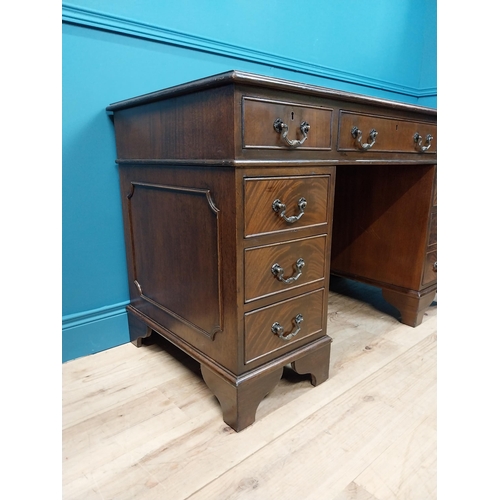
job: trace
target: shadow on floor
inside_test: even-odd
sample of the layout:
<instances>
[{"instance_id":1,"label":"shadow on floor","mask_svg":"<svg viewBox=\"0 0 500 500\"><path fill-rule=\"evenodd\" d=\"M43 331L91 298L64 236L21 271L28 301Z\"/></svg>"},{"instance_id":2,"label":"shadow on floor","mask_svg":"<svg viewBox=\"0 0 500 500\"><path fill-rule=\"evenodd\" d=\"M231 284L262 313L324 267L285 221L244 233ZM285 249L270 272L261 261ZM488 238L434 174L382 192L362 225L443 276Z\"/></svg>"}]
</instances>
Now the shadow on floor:
<instances>
[{"instance_id":1,"label":"shadow on floor","mask_svg":"<svg viewBox=\"0 0 500 500\"><path fill-rule=\"evenodd\" d=\"M370 285L345 278L332 275L330 278L330 283L329 287L330 291L343 295L368 304L377 310L383 313L391 316L401 322L401 315L398 309L397 309L386 301L383 296L381 289ZM437 301L435 300L429 306L433 307L437 305Z\"/></svg>"},{"instance_id":2,"label":"shadow on floor","mask_svg":"<svg viewBox=\"0 0 500 500\"><path fill-rule=\"evenodd\" d=\"M155 345L159 347L182 364L201 379L202 378L200 366L200 363L191 357L175 345L156 332L154 330L150 337L144 338L142 341L144 346Z\"/></svg>"}]
</instances>

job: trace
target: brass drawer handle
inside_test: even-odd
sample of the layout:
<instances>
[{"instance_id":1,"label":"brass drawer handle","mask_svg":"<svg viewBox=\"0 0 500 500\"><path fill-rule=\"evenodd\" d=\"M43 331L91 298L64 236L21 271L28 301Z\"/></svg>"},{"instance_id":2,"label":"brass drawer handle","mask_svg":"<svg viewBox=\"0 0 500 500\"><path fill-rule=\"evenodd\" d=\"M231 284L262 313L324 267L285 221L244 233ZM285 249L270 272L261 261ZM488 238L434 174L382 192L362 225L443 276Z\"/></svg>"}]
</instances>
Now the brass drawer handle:
<instances>
[{"instance_id":1,"label":"brass drawer handle","mask_svg":"<svg viewBox=\"0 0 500 500\"><path fill-rule=\"evenodd\" d=\"M302 196L298 201L299 215L287 217L285 214L286 210L286 205L278 199L274 200L272 205L272 209L282 218L288 223L294 223L298 221L302 216L304 214L307 203L306 199Z\"/></svg>"},{"instance_id":2,"label":"brass drawer handle","mask_svg":"<svg viewBox=\"0 0 500 500\"><path fill-rule=\"evenodd\" d=\"M433 271L437 272L437 262L438 261L434 262L433 267Z\"/></svg>"},{"instance_id":3,"label":"brass drawer handle","mask_svg":"<svg viewBox=\"0 0 500 500\"><path fill-rule=\"evenodd\" d=\"M284 273L284 269L277 263L274 264L271 269L272 274L280 281L285 284L289 284L296 281L302 274L302 270L305 265L305 261L301 258L298 258L295 264L296 269L295 274L287 278L283 277Z\"/></svg>"},{"instance_id":4,"label":"brass drawer handle","mask_svg":"<svg viewBox=\"0 0 500 500\"><path fill-rule=\"evenodd\" d=\"M422 152L427 151L431 146L431 142L433 138L431 134L426 135L426 145L422 146L422 141L423 139L421 135L417 132L418 133L415 133L413 137L417 151Z\"/></svg>"},{"instance_id":5,"label":"brass drawer handle","mask_svg":"<svg viewBox=\"0 0 500 500\"><path fill-rule=\"evenodd\" d=\"M375 144L378 133L376 129L372 129L369 134L369 142L362 144L362 131L358 127L354 126L351 131L351 135L356 139L356 144L359 149L364 151L369 149Z\"/></svg>"},{"instance_id":6,"label":"brass drawer handle","mask_svg":"<svg viewBox=\"0 0 500 500\"><path fill-rule=\"evenodd\" d=\"M278 335L279 338L283 340L288 341L299 333L301 329L299 325L303 322L303 317L300 313L294 318L296 329L289 334L284 336L284 329L277 321L272 325L271 329L274 334Z\"/></svg>"},{"instance_id":7,"label":"brass drawer handle","mask_svg":"<svg viewBox=\"0 0 500 500\"><path fill-rule=\"evenodd\" d=\"M306 122L302 121L300 125L300 130L304 137L300 140L290 140L288 137L288 132L289 128L287 124L283 122L279 117L274 122L273 126L275 131L281 134L281 139L289 146L294 148L299 146L303 144L307 139L307 135L310 129L310 125Z\"/></svg>"}]
</instances>

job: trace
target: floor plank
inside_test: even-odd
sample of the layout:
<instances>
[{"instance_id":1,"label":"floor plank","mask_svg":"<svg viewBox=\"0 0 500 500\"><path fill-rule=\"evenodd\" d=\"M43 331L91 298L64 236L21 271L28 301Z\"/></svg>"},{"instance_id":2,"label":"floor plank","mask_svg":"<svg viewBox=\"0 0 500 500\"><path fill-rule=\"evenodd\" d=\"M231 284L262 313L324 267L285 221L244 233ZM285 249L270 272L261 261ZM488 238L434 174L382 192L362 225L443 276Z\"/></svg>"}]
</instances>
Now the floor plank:
<instances>
[{"instance_id":1,"label":"floor plank","mask_svg":"<svg viewBox=\"0 0 500 500\"><path fill-rule=\"evenodd\" d=\"M356 483L380 498L399 500L418 498L426 499L431 498L436 498L437 491L436 464L437 460L436 453L436 410L431 415L425 416L419 421L415 427L410 429L398 439L367 468L356 479Z\"/></svg>"}]
</instances>

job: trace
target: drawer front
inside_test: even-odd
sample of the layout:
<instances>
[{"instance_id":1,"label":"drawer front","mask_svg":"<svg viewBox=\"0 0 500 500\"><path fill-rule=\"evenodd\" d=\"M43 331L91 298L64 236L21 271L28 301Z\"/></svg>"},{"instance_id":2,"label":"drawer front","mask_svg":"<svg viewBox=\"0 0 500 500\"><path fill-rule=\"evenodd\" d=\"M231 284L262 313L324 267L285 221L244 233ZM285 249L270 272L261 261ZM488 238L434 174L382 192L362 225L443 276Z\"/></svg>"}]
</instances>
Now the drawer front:
<instances>
[{"instance_id":1,"label":"drawer front","mask_svg":"<svg viewBox=\"0 0 500 500\"><path fill-rule=\"evenodd\" d=\"M437 251L432 251L427 253L426 258L424 265L424 268L422 280L422 285L428 284L437 279Z\"/></svg>"},{"instance_id":2,"label":"drawer front","mask_svg":"<svg viewBox=\"0 0 500 500\"><path fill-rule=\"evenodd\" d=\"M431 213L431 218L429 231L428 246L432 246L437 245L437 212L433 212L435 213Z\"/></svg>"},{"instance_id":3,"label":"drawer front","mask_svg":"<svg viewBox=\"0 0 500 500\"><path fill-rule=\"evenodd\" d=\"M434 179L433 196L433 207L436 207L437 205L437 176L436 174Z\"/></svg>"},{"instance_id":4,"label":"drawer front","mask_svg":"<svg viewBox=\"0 0 500 500\"><path fill-rule=\"evenodd\" d=\"M249 363L263 356L273 353L280 355L293 349L295 344L306 337L310 337L321 332L322 328L324 290L321 289L274 305L245 314L245 363Z\"/></svg>"},{"instance_id":5,"label":"drawer front","mask_svg":"<svg viewBox=\"0 0 500 500\"><path fill-rule=\"evenodd\" d=\"M339 117L338 151L355 152L383 152L424 154L437 152L437 128L435 124L392 118L341 111ZM363 150L360 145L372 144L373 140L369 137L372 130L376 130L377 134L373 145ZM428 144L425 139L429 133L432 137L429 148L422 151ZM361 139L358 143L359 135L353 136L354 127L361 133ZM419 140L415 141L415 134L419 134L421 138L419 147Z\"/></svg>"},{"instance_id":6,"label":"drawer front","mask_svg":"<svg viewBox=\"0 0 500 500\"><path fill-rule=\"evenodd\" d=\"M254 98L244 97L242 107L243 122L242 139L243 148L274 149L330 150L332 149L332 133L333 109ZM286 137L291 141L302 141L306 134L307 138L301 144L291 145L282 137L284 131L275 129L274 124L277 118L289 128ZM301 122L306 122L310 127L305 133L301 129Z\"/></svg>"},{"instance_id":7,"label":"drawer front","mask_svg":"<svg viewBox=\"0 0 500 500\"><path fill-rule=\"evenodd\" d=\"M244 265L245 273L245 302L250 302L259 298L280 293L287 290L300 287L311 283L320 282L322 287L325 276L325 265L326 235L314 237L246 249Z\"/></svg>"},{"instance_id":8,"label":"drawer front","mask_svg":"<svg viewBox=\"0 0 500 500\"><path fill-rule=\"evenodd\" d=\"M313 175L311 176L277 177L261 178L245 178L244 185L245 237L250 237L277 232L284 232L312 226L326 225L328 217L327 210L330 175Z\"/></svg>"}]
</instances>

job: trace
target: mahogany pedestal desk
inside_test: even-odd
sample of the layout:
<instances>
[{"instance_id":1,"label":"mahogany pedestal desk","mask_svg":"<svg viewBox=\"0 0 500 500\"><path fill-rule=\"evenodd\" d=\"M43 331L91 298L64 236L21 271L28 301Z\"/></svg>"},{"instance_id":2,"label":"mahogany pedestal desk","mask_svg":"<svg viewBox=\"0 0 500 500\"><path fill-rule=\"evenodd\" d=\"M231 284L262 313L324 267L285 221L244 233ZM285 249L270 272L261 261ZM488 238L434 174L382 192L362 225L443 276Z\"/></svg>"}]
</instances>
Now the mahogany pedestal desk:
<instances>
[{"instance_id":1,"label":"mahogany pedestal desk","mask_svg":"<svg viewBox=\"0 0 500 500\"><path fill-rule=\"evenodd\" d=\"M297 373L310 374L313 386L328 379L331 338L327 334L327 302L331 260L333 272L382 285L388 299L412 315L426 306L426 297L435 289L432 193L435 173L435 111L287 81L232 71L109 105L107 109L114 121L121 190L131 304L127 308L131 341L137 345L154 330L199 362L203 378L221 404L224 421L238 432L253 423L258 405L280 380L284 366L290 364Z\"/></svg>"}]
</instances>

